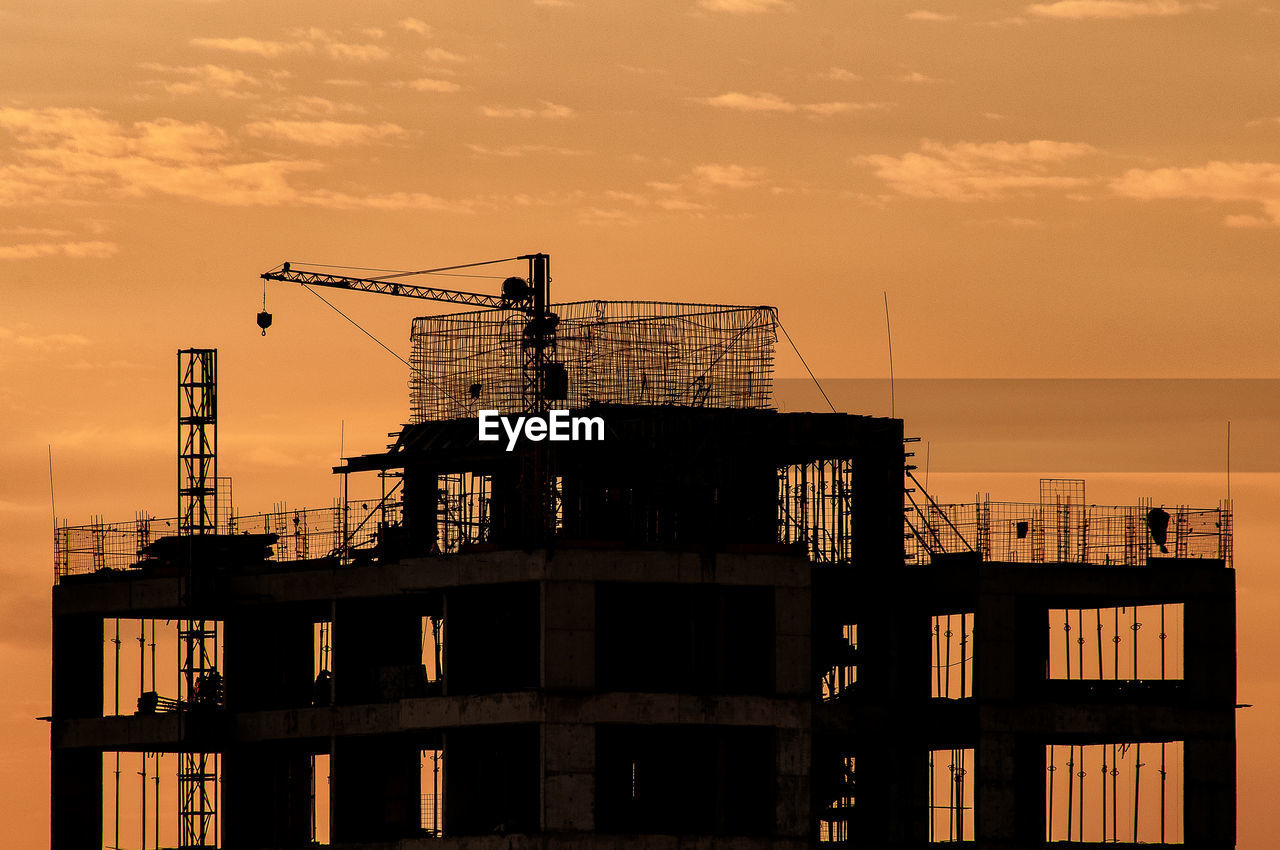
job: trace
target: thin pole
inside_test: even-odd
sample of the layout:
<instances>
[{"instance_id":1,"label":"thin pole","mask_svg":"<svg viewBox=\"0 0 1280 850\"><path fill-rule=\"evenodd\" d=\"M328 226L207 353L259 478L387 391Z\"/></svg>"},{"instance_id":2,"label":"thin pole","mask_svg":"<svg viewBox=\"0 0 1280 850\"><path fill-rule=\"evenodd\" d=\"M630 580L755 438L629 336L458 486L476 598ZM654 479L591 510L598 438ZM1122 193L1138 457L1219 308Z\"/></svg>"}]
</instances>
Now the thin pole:
<instances>
[{"instance_id":1,"label":"thin pole","mask_svg":"<svg viewBox=\"0 0 1280 850\"><path fill-rule=\"evenodd\" d=\"M894 383L891 332L889 308L887 297L887 291L883 291L884 299L889 362L891 401L891 418L895 418L895 408Z\"/></svg>"},{"instance_id":2,"label":"thin pole","mask_svg":"<svg viewBox=\"0 0 1280 850\"><path fill-rule=\"evenodd\" d=\"M1071 745L1069 749L1069 758L1067 763L1068 773L1068 789L1067 834L1066 839L1069 843L1072 839L1072 819L1074 806L1073 802L1074 794L1074 784L1075 780L1074 765L1075 746Z\"/></svg>"},{"instance_id":3,"label":"thin pole","mask_svg":"<svg viewBox=\"0 0 1280 850\"><path fill-rule=\"evenodd\" d=\"M1227 423L1226 448L1226 466L1227 488L1227 496L1228 502L1231 498L1231 423L1229 419Z\"/></svg>"},{"instance_id":4,"label":"thin pole","mask_svg":"<svg viewBox=\"0 0 1280 850\"><path fill-rule=\"evenodd\" d=\"M1119 680L1119 675L1118 658L1121 638L1118 628L1118 620L1120 608L1113 608L1114 613L1113 618L1113 680Z\"/></svg>"},{"instance_id":5,"label":"thin pole","mask_svg":"<svg viewBox=\"0 0 1280 850\"><path fill-rule=\"evenodd\" d=\"M935 640L934 655L935 683L935 689L939 697L945 696L942 687L942 668L941 663L942 655L940 639L941 633L940 617L934 617L934 636Z\"/></svg>"},{"instance_id":6,"label":"thin pole","mask_svg":"<svg viewBox=\"0 0 1280 850\"><path fill-rule=\"evenodd\" d=\"M52 462L51 443L48 446L48 464L50 485L51 507L53 518L53 525L56 533L57 524L56 513L56 506L54 490L54 483ZM1229 497L1229 487L1228 489L1228 499Z\"/></svg>"},{"instance_id":7,"label":"thin pole","mask_svg":"<svg viewBox=\"0 0 1280 850\"><path fill-rule=\"evenodd\" d=\"M947 626L945 634L946 641L944 674L945 690L943 697L951 698L950 687L951 647L951 640L953 633L951 626L951 615L947 614Z\"/></svg>"},{"instance_id":8,"label":"thin pole","mask_svg":"<svg viewBox=\"0 0 1280 850\"><path fill-rule=\"evenodd\" d=\"M1107 748L1105 744L1101 746L1102 763L1101 768L1101 823L1102 829L1101 834L1103 843L1106 841L1107 827L1107 776L1108 772L1107 763Z\"/></svg>"},{"instance_id":9,"label":"thin pole","mask_svg":"<svg viewBox=\"0 0 1280 850\"><path fill-rule=\"evenodd\" d=\"M1057 771L1054 762L1054 746L1050 744L1049 763L1048 769L1049 775L1049 779L1046 836L1046 840L1052 840L1053 828L1054 775Z\"/></svg>"},{"instance_id":10,"label":"thin pole","mask_svg":"<svg viewBox=\"0 0 1280 850\"><path fill-rule=\"evenodd\" d=\"M1135 756L1134 799L1134 810L1133 821L1132 842L1136 844L1138 840L1139 806L1140 796L1140 770L1142 766L1141 759L1141 743L1136 743Z\"/></svg>"},{"instance_id":11,"label":"thin pole","mask_svg":"<svg viewBox=\"0 0 1280 850\"><path fill-rule=\"evenodd\" d=\"M1102 644L1103 628L1101 617L1101 609L1095 609L1097 629L1098 672L1098 678L1100 682L1103 678L1103 648Z\"/></svg>"},{"instance_id":12,"label":"thin pole","mask_svg":"<svg viewBox=\"0 0 1280 850\"><path fill-rule=\"evenodd\" d=\"M1112 769L1111 773L1112 783L1112 841L1118 841L1118 823L1117 819L1118 805L1118 795L1117 791L1118 781L1118 766L1116 745L1112 744Z\"/></svg>"},{"instance_id":13,"label":"thin pole","mask_svg":"<svg viewBox=\"0 0 1280 850\"><path fill-rule=\"evenodd\" d=\"M1084 646L1086 642L1083 630L1083 609L1078 609L1078 629L1079 633L1077 638L1078 658L1078 669L1079 673L1078 678L1083 680L1084 676L1083 664Z\"/></svg>"},{"instance_id":14,"label":"thin pole","mask_svg":"<svg viewBox=\"0 0 1280 850\"><path fill-rule=\"evenodd\" d=\"M1134 604L1133 608L1132 641L1133 673L1132 677L1135 681L1139 679L1138 664L1138 633L1141 625L1138 619L1138 606Z\"/></svg>"}]
</instances>

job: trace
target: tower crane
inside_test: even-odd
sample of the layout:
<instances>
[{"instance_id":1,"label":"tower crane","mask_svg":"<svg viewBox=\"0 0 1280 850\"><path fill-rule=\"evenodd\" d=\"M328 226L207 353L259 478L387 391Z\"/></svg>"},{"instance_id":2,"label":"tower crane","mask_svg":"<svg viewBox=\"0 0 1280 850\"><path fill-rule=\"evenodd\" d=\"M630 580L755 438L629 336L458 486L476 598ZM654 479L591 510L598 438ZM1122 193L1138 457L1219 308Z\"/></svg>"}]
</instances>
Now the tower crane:
<instances>
[{"instance_id":1,"label":"tower crane","mask_svg":"<svg viewBox=\"0 0 1280 850\"><path fill-rule=\"evenodd\" d=\"M522 333L522 394L524 414L539 414L547 412L547 401L567 399L568 382L565 366L554 360L558 316L549 310L549 254L537 253L510 258L364 278L296 268L288 261L259 276L264 280L298 283L306 287L318 286L396 296L472 305L490 309L516 310L524 313L528 320ZM529 272L527 279L516 276L505 278L499 295L445 289L402 282L401 277L444 272L513 260L528 260ZM265 309L258 314L258 324L264 335L272 321Z\"/></svg>"}]
</instances>

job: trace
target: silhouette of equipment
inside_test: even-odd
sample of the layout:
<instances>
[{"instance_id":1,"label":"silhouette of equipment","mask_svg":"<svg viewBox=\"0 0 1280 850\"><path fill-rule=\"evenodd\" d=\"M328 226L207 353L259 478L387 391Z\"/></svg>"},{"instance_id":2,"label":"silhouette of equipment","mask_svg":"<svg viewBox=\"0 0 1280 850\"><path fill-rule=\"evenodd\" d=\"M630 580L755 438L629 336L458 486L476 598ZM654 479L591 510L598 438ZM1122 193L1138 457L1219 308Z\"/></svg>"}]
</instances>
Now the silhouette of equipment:
<instances>
[{"instance_id":1,"label":"silhouette of equipment","mask_svg":"<svg viewBox=\"0 0 1280 850\"><path fill-rule=\"evenodd\" d=\"M1147 515L1147 525L1152 539L1159 547L1161 552L1167 554L1168 527L1170 516L1167 511L1160 508L1152 508Z\"/></svg>"}]
</instances>

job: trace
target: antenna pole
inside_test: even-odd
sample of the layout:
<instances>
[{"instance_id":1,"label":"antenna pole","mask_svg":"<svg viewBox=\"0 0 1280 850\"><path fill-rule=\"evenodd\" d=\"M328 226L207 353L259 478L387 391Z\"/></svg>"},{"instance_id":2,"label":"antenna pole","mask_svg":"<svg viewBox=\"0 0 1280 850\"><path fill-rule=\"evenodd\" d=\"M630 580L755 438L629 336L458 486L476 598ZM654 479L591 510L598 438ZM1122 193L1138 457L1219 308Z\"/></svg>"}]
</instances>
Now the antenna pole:
<instances>
[{"instance_id":1,"label":"antenna pole","mask_svg":"<svg viewBox=\"0 0 1280 850\"><path fill-rule=\"evenodd\" d=\"M56 510L56 506L54 490L54 483L52 462L51 443L48 446L48 460L50 487L51 507L53 517L53 523L55 534L57 529Z\"/></svg>"},{"instance_id":2,"label":"antenna pole","mask_svg":"<svg viewBox=\"0 0 1280 850\"><path fill-rule=\"evenodd\" d=\"M892 349L891 330L889 308L887 297L887 291L884 291L884 302L885 310L888 347L890 382L891 404L891 418L896 418Z\"/></svg>"},{"instance_id":3,"label":"antenna pole","mask_svg":"<svg viewBox=\"0 0 1280 850\"><path fill-rule=\"evenodd\" d=\"M1227 491L1227 496L1228 502L1231 498L1231 421L1227 419L1226 448L1226 469Z\"/></svg>"}]
</instances>

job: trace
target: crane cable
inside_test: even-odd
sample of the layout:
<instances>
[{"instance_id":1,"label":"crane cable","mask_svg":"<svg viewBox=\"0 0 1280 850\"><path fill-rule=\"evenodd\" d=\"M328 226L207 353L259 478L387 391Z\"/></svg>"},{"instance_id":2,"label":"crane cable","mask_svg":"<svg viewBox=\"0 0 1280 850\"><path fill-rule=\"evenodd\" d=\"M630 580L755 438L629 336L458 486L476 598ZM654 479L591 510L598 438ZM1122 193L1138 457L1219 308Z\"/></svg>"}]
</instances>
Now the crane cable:
<instances>
[{"instance_id":1,"label":"crane cable","mask_svg":"<svg viewBox=\"0 0 1280 850\"><path fill-rule=\"evenodd\" d=\"M822 395L833 412L838 412L818 380L799 351L779 318L778 325L788 342Z\"/></svg>"},{"instance_id":2,"label":"crane cable","mask_svg":"<svg viewBox=\"0 0 1280 850\"><path fill-rule=\"evenodd\" d=\"M415 367L349 316L313 289L308 284L302 284L303 288L314 295L403 364L424 381L432 386L462 408L467 407L445 389L430 379L420 370Z\"/></svg>"}]
</instances>

